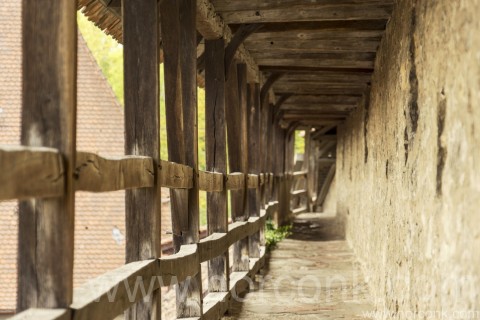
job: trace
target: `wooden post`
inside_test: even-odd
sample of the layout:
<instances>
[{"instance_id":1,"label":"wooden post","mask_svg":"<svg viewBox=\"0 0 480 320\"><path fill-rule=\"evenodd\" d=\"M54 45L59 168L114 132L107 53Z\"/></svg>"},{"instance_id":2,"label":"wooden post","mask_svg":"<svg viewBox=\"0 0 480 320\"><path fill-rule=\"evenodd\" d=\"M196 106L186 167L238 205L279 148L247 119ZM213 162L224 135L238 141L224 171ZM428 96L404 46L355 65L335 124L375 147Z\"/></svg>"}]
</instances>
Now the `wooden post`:
<instances>
[{"instance_id":1,"label":"wooden post","mask_svg":"<svg viewBox=\"0 0 480 320\"><path fill-rule=\"evenodd\" d=\"M225 100L225 68L224 64L225 48L223 39L205 41L205 80L206 102L205 108L206 118L206 135L205 139L206 157L206 167L207 171L217 172L227 174L226 147ZM224 182L224 187L223 192L207 193L207 208L208 234L217 233L226 233L228 229L227 190ZM224 254L209 261L209 292L225 292L229 291L229 256L228 251Z\"/></svg>"},{"instance_id":2,"label":"wooden post","mask_svg":"<svg viewBox=\"0 0 480 320\"><path fill-rule=\"evenodd\" d=\"M230 172L243 172L247 178L248 168L248 129L246 98L246 85L247 77L245 64L238 64L238 71L237 66L234 62L230 68L226 85L226 111L228 147L228 155ZM247 180L245 184L245 189L241 190L231 191L231 206L232 220L237 221L244 221L248 219L247 202ZM248 238L234 243L233 264L233 271L248 271L249 267L248 242Z\"/></svg>"},{"instance_id":3,"label":"wooden post","mask_svg":"<svg viewBox=\"0 0 480 320\"><path fill-rule=\"evenodd\" d=\"M65 179L65 188L63 197L42 200L34 199L19 202L18 285L17 312L30 308L67 308L72 301L73 289L74 224L74 200L73 171L75 167L76 137L76 51L77 47L76 2L59 0L45 1L36 1L24 0L22 4L23 42L23 73L21 143L27 146L44 146L58 149L63 159Z\"/></svg>"},{"instance_id":4,"label":"wooden post","mask_svg":"<svg viewBox=\"0 0 480 320\"><path fill-rule=\"evenodd\" d=\"M260 87L258 83L250 83L247 91L248 101L247 109L248 113L248 148L250 152L248 154L248 166L251 174L260 174L260 162L262 151L260 148L260 122L261 118L260 99ZM261 194L260 189L248 189L248 210L250 218L259 216L261 205ZM249 255L253 258L258 258L260 255L260 233L258 232L249 237Z\"/></svg>"},{"instance_id":5,"label":"wooden post","mask_svg":"<svg viewBox=\"0 0 480 320\"><path fill-rule=\"evenodd\" d=\"M199 242L199 219L198 170L198 148L196 62L196 45L197 41L196 22L196 0L164 0L160 2L162 41L164 55L165 91L168 149L169 160L190 166L194 171L194 179L193 188L188 190L170 189L173 238L175 252L179 251L181 245ZM198 317L202 316L202 288L200 267L199 263L197 276L177 285L177 318Z\"/></svg>"},{"instance_id":6,"label":"wooden post","mask_svg":"<svg viewBox=\"0 0 480 320\"><path fill-rule=\"evenodd\" d=\"M123 1L124 75L125 113L125 154L130 155L139 155L152 157L156 168L160 162L159 105L159 62L158 5L156 0L146 0L142 1ZM153 188L126 190L126 263L159 257L161 253L161 218L161 187L157 180ZM153 293L148 302L142 300L125 312L126 319L160 319L160 289Z\"/></svg>"}]
</instances>

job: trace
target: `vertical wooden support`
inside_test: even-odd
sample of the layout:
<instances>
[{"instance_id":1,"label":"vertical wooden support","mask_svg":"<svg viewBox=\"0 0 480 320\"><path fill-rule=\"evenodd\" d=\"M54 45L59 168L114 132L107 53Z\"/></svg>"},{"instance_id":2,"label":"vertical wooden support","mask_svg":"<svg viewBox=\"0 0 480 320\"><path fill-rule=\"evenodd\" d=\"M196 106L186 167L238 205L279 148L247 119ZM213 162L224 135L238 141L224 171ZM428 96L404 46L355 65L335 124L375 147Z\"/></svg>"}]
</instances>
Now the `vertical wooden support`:
<instances>
[{"instance_id":1,"label":"vertical wooden support","mask_svg":"<svg viewBox=\"0 0 480 320\"><path fill-rule=\"evenodd\" d=\"M230 68L226 85L226 111L228 147L228 155L230 172L239 172L248 173L248 123L247 119L246 88L247 77L245 64L237 64L233 63ZM231 192L231 204L232 220L237 221L244 221L248 219L247 202L247 194L246 189ZM248 271L249 267L248 242L248 238L234 244L233 263L233 271Z\"/></svg>"},{"instance_id":2,"label":"vertical wooden support","mask_svg":"<svg viewBox=\"0 0 480 320\"><path fill-rule=\"evenodd\" d=\"M57 0L47 1L36 1L24 0L22 4L23 42L23 73L21 143L27 146L41 146L57 148L61 153L65 170L65 195L59 198L39 200L35 199L20 202L19 212L18 273L18 287L17 312L30 308L67 308L72 301L73 289L74 223L74 200L73 172L75 165L76 131L76 56L77 38L76 15L76 1Z\"/></svg>"},{"instance_id":3,"label":"vertical wooden support","mask_svg":"<svg viewBox=\"0 0 480 320\"><path fill-rule=\"evenodd\" d=\"M174 248L177 253L181 245L199 242L199 215L198 180L198 146L196 66L196 45L197 41L196 22L196 0L164 0L160 2L162 39L165 67L165 92L167 127L168 150L169 160L190 166L194 169L194 185L192 189L186 190L171 190L171 208ZM196 276L182 283L177 286L177 318L198 317L202 316L202 294L200 265L198 265L198 272Z\"/></svg>"},{"instance_id":4,"label":"vertical wooden support","mask_svg":"<svg viewBox=\"0 0 480 320\"><path fill-rule=\"evenodd\" d=\"M225 100L225 68L224 63L225 47L223 38L216 40L205 40L205 80L206 102L205 108L206 120L206 135L205 139L206 157L206 170L227 174L226 147ZM207 193L207 210L208 234L216 233L226 233L228 229L227 194L226 188L221 192ZM208 274L209 272L209 292L227 292L229 289L229 256L228 251L223 255L209 261Z\"/></svg>"},{"instance_id":5,"label":"vertical wooden support","mask_svg":"<svg viewBox=\"0 0 480 320\"><path fill-rule=\"evenodd\" d=\"M155 165L159 164L160 151L159 116L159 62L158 5L156 0L145 0L143 1L123 1L124 75L125 113L125 154L130 155L139 155L152 157ZM160 224L161 196L161 187L157 181L153 188L126 190L126 262L130 262L160 257L161 251L160 240L161 228ZM160 290L157 290L147 302L142 300L125 312L126 319L160 319Z\"/></svg>"},{"instance_id":6,"label":"vertical wooden support","mask_svg":"<svg viewBox=\"0 0 480 320\"><path fill-rule=\"evenodd\" d=\"M247 108L248 116L248 148L250 152L248 154L248 166L251 174L260 174L260 156L263 152L260 148L260 110L260 87L258 83L249 83L247 92L248 100ZM261 192L259 188L257 189L248 189L248 210L250 218L259 216L261 205ZM249 256L253 258L258 258L260 255L260 232L257 232L249 237Z\"/></svg>"}]
</instances>

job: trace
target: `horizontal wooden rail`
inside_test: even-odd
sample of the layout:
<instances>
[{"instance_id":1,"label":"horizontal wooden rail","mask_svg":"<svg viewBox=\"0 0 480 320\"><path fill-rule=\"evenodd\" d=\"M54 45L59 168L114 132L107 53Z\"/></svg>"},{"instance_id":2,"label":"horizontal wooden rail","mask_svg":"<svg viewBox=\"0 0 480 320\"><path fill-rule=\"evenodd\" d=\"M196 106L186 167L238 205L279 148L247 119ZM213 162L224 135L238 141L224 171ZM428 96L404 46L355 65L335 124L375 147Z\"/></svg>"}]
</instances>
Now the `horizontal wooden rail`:
<instances>
[{"instance_id":1,"label":"horizontal wooden rail","mask_svg":"<svg viewBox=\"0 0 480 320\"><path fill-rule=\"evenodd\" d=\"M59 152L55 149L39 147L4 147L0 148L0 200L19 199L24 199L34 197L40 195L45 198L52 197L57 197L63 195L65 182L64 181L64 171L63 164Z\"/></svg>"},{"instance_id":2,"label":"horizontal wooden rail","mask_svg":"<svg viewBox=\"0 0 480 320\"><path fill-rule=\"evenodd\" d=\"M303 177L307 175L307 171L296 171L298 172L293 172L293 177L295 178L299 177Z\"/></svg>"},{"instance_id":3,"label":"horizontal wooden rail","mask_svg":"<svg viewBox=\"0 0 480 320\"><path fill-rule=\"evenodd\" d=\"M32 308L17 314L9 319L14 320L29 320L33 319L38 320L71 320L70 310L64 309L42 309Z\"/></svg>"},{"instance_id":4,"label":"horizontal wooden rail","mask_svg":"<svg viewBox=\"0 0 480 320\"><path fill-rule=\"evenodd\" d=\"M154 167L152 158L140 156L125 156L117 158L105 158L93 153L83 152L77 152L75 176L76 180L75 185L76 190L95 192L103 192L120 190L137 188L154 187Z\"/></svg>"},{"instance_id":5,"label":"horizontal wooden rail","mask_svg":"<svg viewBox=\"0 0 480 320\"><path fill-rule=\"evenodd\" d=\"M227 180L226 185L228 190L239 190L244 188L245 184L245 176L243 173L235 172L227 175Z\"/></svg>"},{"instance_id":6,"label":"horizontal wooden rail","mask_svg":"<svg viewBox=\"0 0 480 320\"><path fill-rule=\"evenodd\" d=\"M203 191L210 192L220 192L224 190L224 175L221 173L203 171L199 171L199 189Z\"/></svg>"},{"instance_id":7,"label":"horizontal wooden rail","mask_svg":"<svg viewBox=\"0 0 480 320\"><path fill-rule=\"evenodd\" d=\"M261 211L260 217L255 217L243 222L236 222L229 225L228 233L215 233L202 240L197 244L183 245L178 253L166 257L129 263L121 267L100 276L75 290L73 302L71 307L74 320L89 320L112 319L139 300L143 298L140 286L144 285L145 291L156 290L161 286L168 286L185 280L189 277L194 277L199 271L200 263L209 260L226 252L232 244L251 235L264 227L267 218L273 215L274 211L278 209L278 202L270 202L265 209ZM218 319L214 315L223 314L226 310L225 300L217 300L219 294L209 293L205 299L206 311L203 319ZM237 289L241 279L246 276L253 276L261 266L256 264L263 259L264 249L260 259L251 259L251 268L249 272L234 272L231 276L231 289ZM229 297L227 293L220 293ZM137 285L137 291L133 290Z\"/></svg>"},{"instance_id":8,"label":"horizontal wooden rail","mask_svg":"<svg viewBox=\"0 0 480 320\"><path fill-rule=\"evenodd\" d=\"M181 189L189 189L193 187L194 172L191 167L176 163L161 160L156 170L151 157L137 156L104 157L94 153L86 152L77 152L75 174L75 190L91 192L106 192L129 189L153 187L156 173L162 187ZM38 147L8 146L0 146L0 200L59 197L63 195L64 189L64 171L62 157L56 149ZM247 188L258 188L274 177L272 173L249 174L245 180L245 174L237 172L226 175L214 172L198 171L199 189L208 192L222 192L225 187L229 190L237 190L244 189L247 182Z\"/></svg>"},{"instance_id":9,"label":"horizontal wooden rail","mask_svg":"<svg viewBox=\"0 0 480 320\"><path fill-rule=\"evenodd\" d=\"M172 162L161 160L159 167L159 180L163 188L164 187L178 189L191 189L193 186L193 168L188 166Z\"/></svg>"},{"instance_id":10,"label":"horizontal wooden rail","mask_svg":"<svg viewBox=\"0 0 480 320\"><path fill-rule=\"evenodd\" d=\"M250 189L254 189L259 187L259 176L255 174L248 174L248 188Z\"/></svg>"}]
</instances>

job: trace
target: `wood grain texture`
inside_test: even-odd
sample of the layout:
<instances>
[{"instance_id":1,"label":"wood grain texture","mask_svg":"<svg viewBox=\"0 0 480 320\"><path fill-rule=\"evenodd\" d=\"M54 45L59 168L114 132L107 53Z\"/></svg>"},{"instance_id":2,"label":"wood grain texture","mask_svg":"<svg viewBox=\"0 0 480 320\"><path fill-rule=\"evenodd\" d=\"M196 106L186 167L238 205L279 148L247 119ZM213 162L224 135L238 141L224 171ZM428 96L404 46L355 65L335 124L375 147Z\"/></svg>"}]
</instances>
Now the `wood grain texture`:
<instances>
[{"instance_id":1,"label":"wood grain texture","mask_svg":"<svg viewBox=\"0 0 480 320\"><path fill-rule=\"evenodd\" d=\"M193 177L194 173L193 169L189 166L167 161L161 160L158 168L159 176L159 181L162 187L174 189L189 189L193 188Z\"/></svg>"},{"instance_id":2,"label":"wood grain texture","mask_svg":"<svg viewBox=\"0 0 480 320\"><path fill-rule=\"evenodd\" d=\"M251 189L248 190L248 209L250 217L256 217L260 215L262 188L261 182L263 175L259 172L262 168L260 162L261 156L265 151L262 147L261 106L261 93L269 92L269 86L275 82L275 73L266 82L261 91L259 83L250 83L247 90L248 98L247 113L248 111L248 131L249 129L248 141L249 153L248 158L249 172L258 175L258 181L257 188ZM259 255L260 232L256 232L250 236L248 240L249 244L249 256L256 259ZM250 174L249 177L248 185L250 188Z\"/></svg>"},{"instance_id":3,"label":"wood grain texture","mask_svg":"<svg viewBox=\"0 0 480 320\"><path fill-rule=\"evenodd\" d=\"M155 277L160 274L160 264L158 259L131 262L116 269L103 274L76 289L71 307L74 316L72 320L95 320L112 319L119 315L125 310L144 298L142 290L134 291L135 286L143 285L148 293L150 287L152 291L156 290L160 284Z\"/></svg>"},{"instance_id":4,"label":"wood grain texture","mask_svg":"<svg viewBox=\"0 0 480 320\"><path fill-rule=\"evenodd\" d=\"M247 181L248 179L247 187L250 189L258 189L259 187L259 175L255 174L248 174L248 176Z\"/></svg>"},{"instance_id":5,"label":"wood grain texture","mask_svg":"<svg viewBox=\"0 0 480 320\"><path fill-rule=\"evenodd\" d=\"M64 185L65 181L63 165L60 154L57 150L52 148L32 147L19 147L4 146L0 148L0 166L2 169L0 172L0 200L35 198L61 197L64 193Z\"/></svg>"},{"instance_id":6,"label":"wood grain texture","mask_svg":"<svg viewBox=\"0 0 480 320\"><path fill-rule=\"evenodd\" d=\"M380 4L381 3L354 4L350 3L346 4L332 4L324 5L313 2L304 2L302 3L292 3L288 6L275 6L260 8L256 7L249 10L244 8L233 11L222 11L222 16L227 24L256 23L285 22L302 21L327 21L331 20L335 21L344 20L381 20L388 19L393 8L392 3Z\"/></svg>"},{"instance_id":7,"label":"wood grain texture","mask_svg":"<svg viewBox=\"0 0 480 320\"><path fill-rule=\"evenodd\" d=\"M160 149L159 78L159 39L158 2L154 0L146 0L141 2L123 1L122 5L123 23L124 58L125 131L125 153L129 155L146 156L151 157L154 166L159 166ZM126 191L126 262L131 262L159 257L161 253L160 235L161 225L161 186L158 179L152 188L135 189ZM153 293L149 300L143 300L135 304L125 314L126 319L150 318L155 319L160 319L160 291Z\"/></svg>"},{"instance_id":8,"label":"wood grain texture","mask_svg":"<svg viewBox=\"0 0 480 320\"><path fill-rule=\"evenodd\" d=\"M15 315L8 319L15 320L29 320L33 319L38 320L70 320L71 316L68 309L42 309L33 308L26 310Z\"/></svg>"},{"instance_id":9,"label":"wood grain texture","mask_svg":"<svg viewBox=\"0 0 480 320\"><path fill-rule=\"evenodd\" d=\"M229 246L241 239L247 237L265 226L265 222L279 204L272 201L259 217L252 217L247 221L231 223L228 233L215 233L201 240L198 244L182 245L180 250L176 254L156 259L132 262L104 274L94 279L75 290L73 302L70 307L74 316L73 320L97 320L114 317L143 298L142 290L134 290L135 286L143 285L147 292L156 290L161 286L168 286L186 281L195 281L195 276L199 273L200 262L207 261L227 250ZM259 272L250 263L248 272Z\"/></svg>"},{"instance_id":10,"label":"wood grain texture","mask_svg":"<svg viewBox=\"0 0 480 320\"><path fill-rule=\"evenodd\" d=\"M205 75L205 111L206 115L205 120L206 133L205 136L206 164L207 170L219 172L217 175L217 184L220 184L220 188L217 188L218 193L211 193L207 194L207 226L209 235L219 232L227 232L228 225L227 194L227 190L224 186L224 182L227 171L227 144L226 129L225 106L225 85L226 73L225 64L226 54L225 43L223 39L217 40L206 40L205 45L206 66ZM208 264L209 292L224 292L228 291L229 285L229 257L228 250L226 250L211 259ZM200 184L203 182L200 176ZM231 57L233 60L233 52Z\"/></svg>"},{"instance_id":11,"label":"wood grain texture","mask_svg":"<svg viewBox=\"0 0 480 320\"><path fill-rule=\"evenodd\" d=\"M47 147L57 149L62 157L64 177L64 189L63 196L53 199L21 201L19 205L18 270L17 311L22 311L28 308L66 308L72 302L73 288L74 224L74 193L73 176L76 148L76 62L77 44L76 5L75 1L56 0L40 2L25 0L22 3L22 108L21 141L22 145L34 147Z\"/></svg>"},{"instance_id":12,"label":"wood grain texture","mask_svg":"<svg viewBox=\"0 0 480 320\"><path fill-rule=\"evenodd\" d=\"M226 186L228 190L240 190L245 188L245 175L242 173L238 172L234 172L227 175L227 177Z\"/></svg>"},{"instance_id":13,"label":"wood grain texture","mask_svg":"<svg viewBox=\"0 0 480 320\"><path fill-rule=\"evenodd\" d=\"M160 4L162 39L162 44L164 52L165 92L168 150L169 160L177 163L186 165L193 169L194 178L192 188L186 190L170 189L173 240L175 253L183 245L196 243L199 239L199 213L198 182L196 178L198 171L198 143L197 102L196 64L197 60L196 48L197 38L196 24L197 10L196 0L164 0ZM176 289L177 293L177 317L198 317L202 315L201 275L197 274L194 281L189 281L179 284ZM184 290L186 294L181 294Z\"/></svg>"},{"instance_id":14,"label":"wood grain texture","mask_svg":"<svg viewBox=\"0 0 480 320\"><path fill-rule=\"evenodd\" d=\"M129 189L153 187L155 180L155 172L152 158L140 156L126 156L115 158L105 158L93 153L85 152L77 152L75 175L76 181L75 186L76 190L82 191L99 192L104 192Z\"/></svg>"},{"instance_id":15,"label":"wood grain texture","mask_svg":"<svg viewBox=\"0 0 480 320\"><path fill-rule=\"evenodd\" d=\"M204 171L200 170L199 173L199 189L210 193L216 192L216 193L224 191L224 175L221 173Z\"/></svg>"},{"instance_id":16,"label":"wood grain texture","mask_svg":"<svg viewBox=\"0 0 480 320\"><path fill-rule=\"evenodd\" d=\"M226 84L226 110L228 149L228 160L230 172L237 172L248 173L248 141L247 136L248 132L247 107L247 86L246 66L243 64L237 64L233 63ZM230 195L231 201L231 213L233 221L244 221L248 219L247 202L247 193L245 187L244 189L232 190ZM234 245L233 262L232 260L233 271L245 271L248 267L248 240L244 240Z\"/></svg>"}]
</instances>

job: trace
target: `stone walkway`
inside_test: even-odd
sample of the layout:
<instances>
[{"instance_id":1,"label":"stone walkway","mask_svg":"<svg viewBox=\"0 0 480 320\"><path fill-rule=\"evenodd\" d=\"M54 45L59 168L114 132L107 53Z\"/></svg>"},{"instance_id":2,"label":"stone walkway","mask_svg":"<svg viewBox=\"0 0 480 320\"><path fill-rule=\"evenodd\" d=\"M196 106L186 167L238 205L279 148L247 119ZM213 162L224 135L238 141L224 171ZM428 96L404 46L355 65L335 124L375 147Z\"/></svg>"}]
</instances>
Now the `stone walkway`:
<instances>
[{"instance_id":1,"label":"stone walkway","mask_svg":"<svg viewBox=\"0 0 480 320\"><path fill-rule=\"evenodd\" d=\"M373 309L363 276L352 252L344 240L342 224L337 221L335 217L321 214L302 214L295 219L294 224L293 235L280 243L276 249L272 251L271 256L261 275L257 277L254 289L244 296L243 304L235 301L225 319L341 319L370 319L369 314Z\"/></svg>"}]
</instances>

